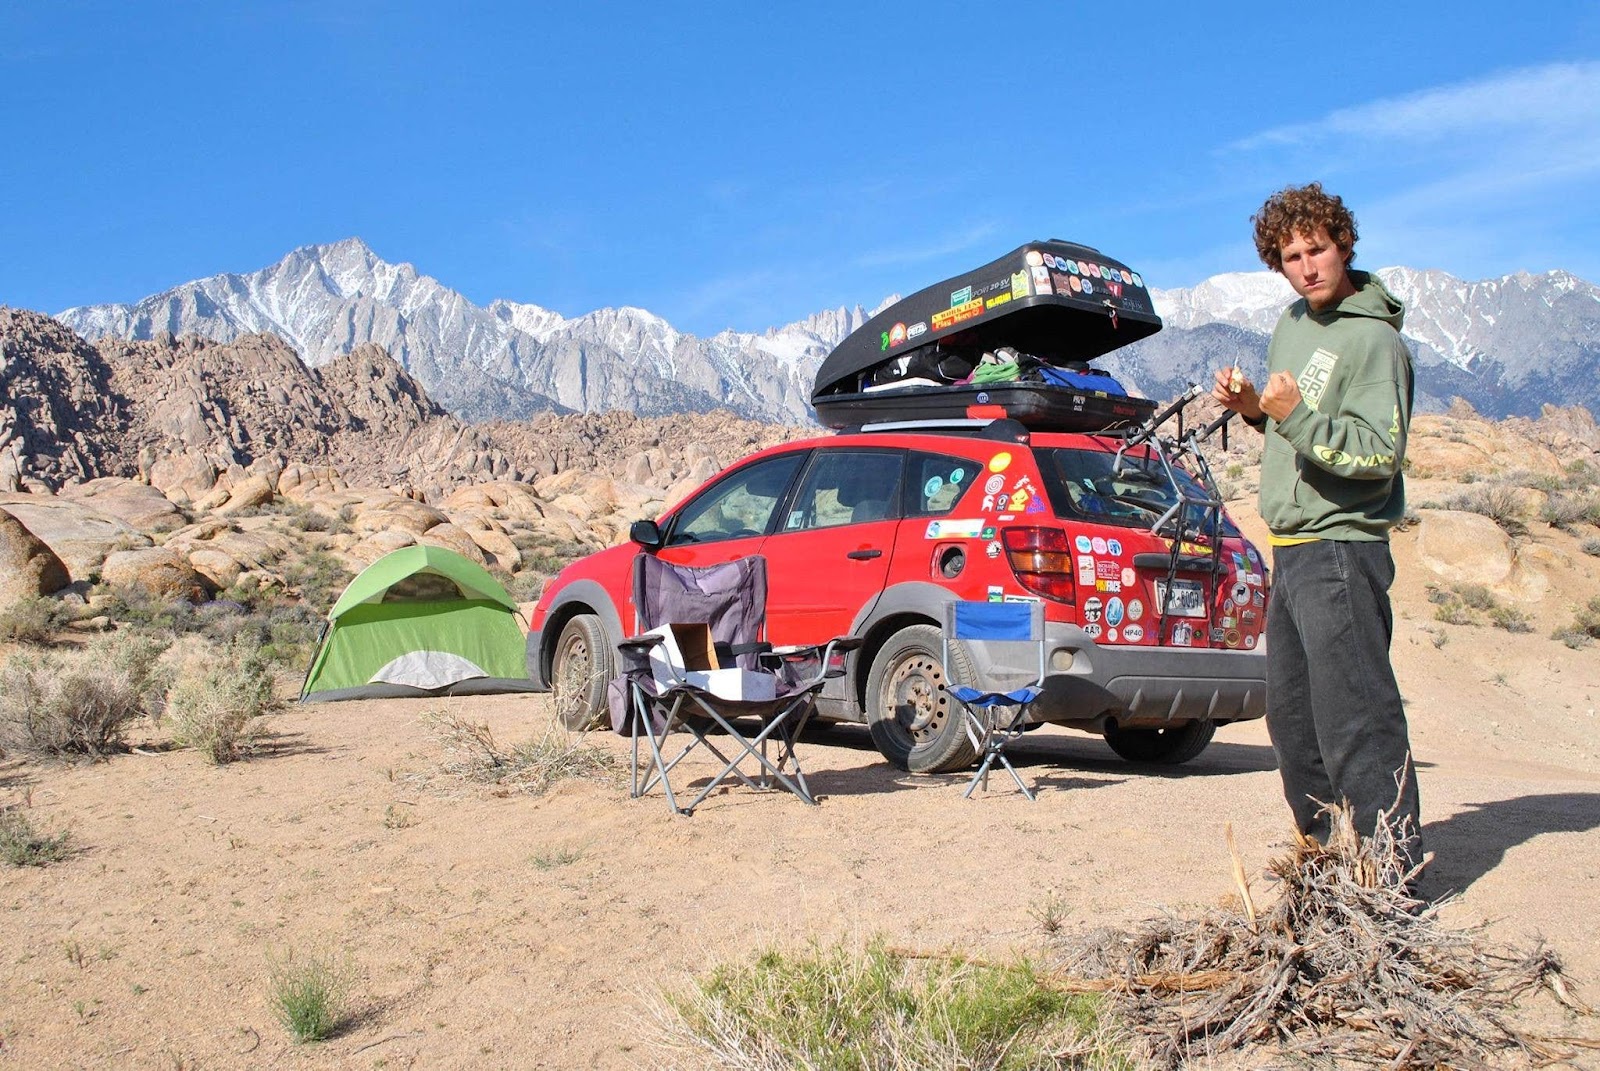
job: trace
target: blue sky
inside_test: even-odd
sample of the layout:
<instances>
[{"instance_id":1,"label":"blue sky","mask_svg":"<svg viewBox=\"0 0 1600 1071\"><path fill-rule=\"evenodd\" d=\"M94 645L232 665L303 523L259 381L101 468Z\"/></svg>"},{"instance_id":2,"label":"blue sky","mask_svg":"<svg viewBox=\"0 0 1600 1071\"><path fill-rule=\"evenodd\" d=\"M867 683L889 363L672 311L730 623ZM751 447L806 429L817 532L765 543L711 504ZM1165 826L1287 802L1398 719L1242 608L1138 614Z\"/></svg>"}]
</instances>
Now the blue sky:
<instances>
[{"instance_id":1,"label":"blue sky","mask_svg":"<svg viewBox=\"0 0 1600 1071\"><path fill-rule=\"evenodd\" d=\"M133 300L200 276L265 267L296 247L359 235L385 260L409 262L481 304L499 296L577 315L601 306L640 305L695 333L766 329L829 307L915 290L1034 238L1059 237L1095 245L1137 267L1155 287L1188 286L1218 271L1257 270L1246 220L1273 188L1316 178L1347 198L1362 225L1358 264L1442 268L1470 280L1560 267L1600 282L1600 5L1587 2L1333 5L1122 3L946 4L381 3L357 0L251 4L12 2L0 7L0 99L9 128L0 164L0 303L55 312L72 305Z\"/></svg>"}]
</instances>

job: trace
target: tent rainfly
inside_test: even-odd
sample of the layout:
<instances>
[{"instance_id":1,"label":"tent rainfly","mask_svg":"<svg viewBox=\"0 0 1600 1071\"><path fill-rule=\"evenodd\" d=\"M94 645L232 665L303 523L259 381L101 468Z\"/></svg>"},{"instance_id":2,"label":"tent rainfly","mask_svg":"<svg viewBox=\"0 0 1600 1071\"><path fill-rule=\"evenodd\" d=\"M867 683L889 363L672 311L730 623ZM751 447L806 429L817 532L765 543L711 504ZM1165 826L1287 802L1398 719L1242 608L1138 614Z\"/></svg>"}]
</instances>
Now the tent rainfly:
<instances>
[{"instance_id":1,"label":"tent rainfly","mask_svg":"<svg viewBox=\"0 0 1600 1071\"><path fill-rule=\"evenodd\" d=\"M301 692L301 701L315 701L532 691L534 686L526 675L524 630L518 625L516 603L485 569L455 552L435 546L414 545L391 552L371 564L351 582L334 605Z\"/></svg>"}]
</instances>

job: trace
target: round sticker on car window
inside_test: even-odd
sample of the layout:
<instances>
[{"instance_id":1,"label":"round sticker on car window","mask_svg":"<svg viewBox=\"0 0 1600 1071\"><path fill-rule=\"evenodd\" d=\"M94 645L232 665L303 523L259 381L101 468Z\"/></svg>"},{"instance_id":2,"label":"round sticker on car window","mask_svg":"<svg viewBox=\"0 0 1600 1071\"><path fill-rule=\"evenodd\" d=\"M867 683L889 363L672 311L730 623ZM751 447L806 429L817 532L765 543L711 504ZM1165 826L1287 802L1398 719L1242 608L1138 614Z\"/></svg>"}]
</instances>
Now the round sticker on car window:
<instances>
[{"instance_id":1,"label":"round sticker on car window","mask_svg":"<svg viewBox=\"0 0 1600 1071\"><path fill-rule=\"evenodd\" d=\"M932 476L926 483L924 487L924 498L930 499L936 496L943 486L944 480L938 476Z\"/></svg>"},{"instance_id":2,"label":"round sticker on car window","mask_svg":"<svg viewBox=\"0 0 1600 1071\"><path fill-rule=\"evenodd\" d=\"M960 468L955 468L949 475L949 482L953 484L958 484L962 482L964 478L964 470Z\"/></svg>"}]
</instances>

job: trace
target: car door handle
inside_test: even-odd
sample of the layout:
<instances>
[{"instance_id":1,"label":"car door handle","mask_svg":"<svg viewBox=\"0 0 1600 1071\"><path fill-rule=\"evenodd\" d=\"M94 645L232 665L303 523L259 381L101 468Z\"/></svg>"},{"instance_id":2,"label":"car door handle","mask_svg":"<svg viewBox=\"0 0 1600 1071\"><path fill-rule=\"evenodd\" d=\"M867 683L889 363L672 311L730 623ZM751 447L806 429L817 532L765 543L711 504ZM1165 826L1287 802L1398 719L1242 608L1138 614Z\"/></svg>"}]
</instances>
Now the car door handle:
<instances>
[{"instance_id":1,"label":"car door handle","mask_svg":"<svg viewBox=\"0 0 1600 1071\"><path fill-rule=\"evenodd\" d=\"M868 560L877 558L882 556L883 552L881 549L859 549L847 553L847 557L854 560Z\"/></svg>"}]
</instances>

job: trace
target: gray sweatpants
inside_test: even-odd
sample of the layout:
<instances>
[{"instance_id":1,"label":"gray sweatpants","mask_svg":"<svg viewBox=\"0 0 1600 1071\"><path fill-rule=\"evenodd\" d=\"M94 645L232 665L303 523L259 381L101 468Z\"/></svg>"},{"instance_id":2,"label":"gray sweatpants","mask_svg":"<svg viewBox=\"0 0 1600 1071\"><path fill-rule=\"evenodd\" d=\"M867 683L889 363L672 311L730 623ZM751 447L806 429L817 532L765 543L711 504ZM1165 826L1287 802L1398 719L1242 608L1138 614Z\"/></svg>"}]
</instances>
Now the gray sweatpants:
<instances>
[{"instance_id":1,"label":"gray sweatpants","mask_svg":"<svg viewBox=\"0 0 1600 1071\"><path fill-rule=\"evenodd\" d=\"M1322 540L1274 549L1274 572L1267 618L1268 689L1267 723L1289 805L1301 832L1325 841L1330 829L1319 803L1349 802L1358 832L1370 836L1382 811L1389 812L1391 825L1412 835L1401 847L1414 863L1422 858L1419 799L1401 697L1388 656L1393 627L1388 591L1395 573L1388 543Z\"/></svg>"}]
</instances>

